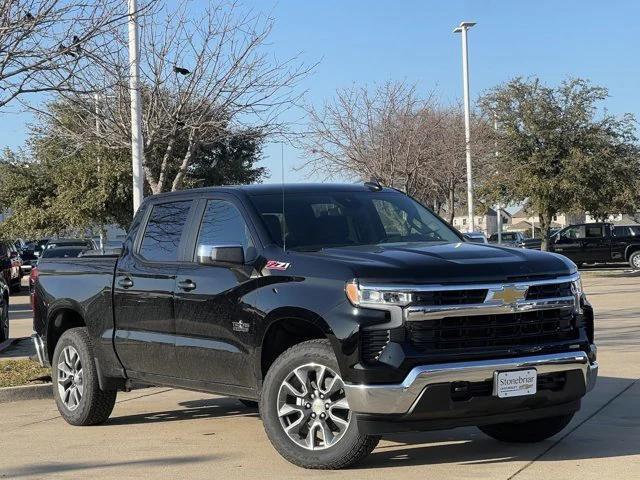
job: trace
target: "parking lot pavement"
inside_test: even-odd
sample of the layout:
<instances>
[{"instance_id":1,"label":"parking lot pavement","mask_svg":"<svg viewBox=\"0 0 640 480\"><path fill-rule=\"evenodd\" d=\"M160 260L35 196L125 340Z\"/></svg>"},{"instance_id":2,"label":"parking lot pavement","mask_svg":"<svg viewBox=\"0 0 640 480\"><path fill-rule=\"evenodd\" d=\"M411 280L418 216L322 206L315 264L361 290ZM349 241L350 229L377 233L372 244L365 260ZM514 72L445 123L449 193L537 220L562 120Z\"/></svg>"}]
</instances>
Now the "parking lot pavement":
<instances>
[{"instance_id":1,"label":"parking lot pavement","mask_svg":"<svg viewBox=\"0 0 640 480\"><path fill-rule=\"evenodd\" d=\"M640 282L640 278L620 270L585 272L584 284L597 313L597 333L599 344L600 376L597 386L584 402L583 408L565 431L550 440L534 445L501 444L486 437L474 428L388 436L366 461L351 470L338 472L304 471L283 461L270 446L256 412L247 409L233 399L163 388L146 389L120 394L112 418L104 425L96 427L70 427L60 418L51 399L0 405L0 478L96 478L178 478L182 479L239 478L332 478L343 479L414 478L569 479L640 478Z\"/></svg>"}]
</instances>

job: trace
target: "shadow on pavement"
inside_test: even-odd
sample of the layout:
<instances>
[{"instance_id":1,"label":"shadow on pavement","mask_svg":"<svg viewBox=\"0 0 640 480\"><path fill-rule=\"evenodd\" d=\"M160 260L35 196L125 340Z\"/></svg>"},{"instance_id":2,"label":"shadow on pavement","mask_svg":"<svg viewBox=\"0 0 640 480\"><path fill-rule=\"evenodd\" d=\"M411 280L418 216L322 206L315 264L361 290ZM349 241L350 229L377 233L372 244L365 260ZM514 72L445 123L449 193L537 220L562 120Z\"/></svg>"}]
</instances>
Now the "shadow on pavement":
<instances>
[{"instance_id":1,"label":"shadow on pavement","mask_svg":"<svg viewBox=\"0 0 640 480\"><path fill-rule=\"evenodd\" d=\"M167 411L155 412L115 417L111 417L106 423L106 425L127 425L189 420L206 418L227 417L259 417L257 410L246 407L237 400L229 398L213 398L207 399L181 402L179 405L186 408Z\"/></svg>"},{"instance_id":2,"label":"shadow on pavement","mask_svg":"<svg viewBox=\"0 0 640 480\"><path fill-rule=\"evenodd\" d=\"M162 457L150 459L113 462L61 462L36 463L13 469L8 471L2 472L2 477L11 478L31 477L42 478L47 474L59 474L65 472L69 472L87 470L99 470L117 467L156 466L161 466L188 464L204 462L218 459L217 457L211 456L188 456L186 457Z\"/></svg>"}]
</instances>

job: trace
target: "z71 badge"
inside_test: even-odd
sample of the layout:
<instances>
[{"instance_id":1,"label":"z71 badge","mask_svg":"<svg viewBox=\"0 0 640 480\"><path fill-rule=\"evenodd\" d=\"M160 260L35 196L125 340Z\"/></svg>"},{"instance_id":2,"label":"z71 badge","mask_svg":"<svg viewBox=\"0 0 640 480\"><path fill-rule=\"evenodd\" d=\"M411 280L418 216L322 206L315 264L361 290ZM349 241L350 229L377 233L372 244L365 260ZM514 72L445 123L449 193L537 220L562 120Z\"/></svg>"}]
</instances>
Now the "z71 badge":
<instances>
[{"instance_id":1,"label":"z71 badge","mask_svg":"<svg viewBox=\"0 0 640 480\"><path fill-rule=\"evenodd\" d=\"M273 260L268 260L266 264L265 268L271 270L276 270L283 271L288 269L290 265L290 263L277 261Z\"/></svg>"}]
</instances>

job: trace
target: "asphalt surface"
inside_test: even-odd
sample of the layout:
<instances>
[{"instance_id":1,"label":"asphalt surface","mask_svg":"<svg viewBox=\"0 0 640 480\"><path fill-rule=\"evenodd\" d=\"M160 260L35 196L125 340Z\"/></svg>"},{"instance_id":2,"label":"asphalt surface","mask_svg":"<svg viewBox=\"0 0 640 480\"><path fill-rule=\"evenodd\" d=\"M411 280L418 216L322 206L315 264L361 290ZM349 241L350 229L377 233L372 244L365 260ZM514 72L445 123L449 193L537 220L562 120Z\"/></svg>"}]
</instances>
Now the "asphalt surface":
<instances>
[{"instance_id":1,"label":"asphalt surface","mask_svg":"<svg viewBox=\"0 0 640 480\"><path fill-rule=\"evenodd\" d=\"M488 478L495 479L640 479L640 276L621 269L597 269L584 271L584 284L597 315L596 329L599 348L600 376L595 390L585 399L582 409L566 429L551 439L535 445L515 445L499 443L486 437L474 428L387 436L365 462L347 471L331 472L306 471L290 465L276 454L265 435L257 413L228 398L164 388L152 388L120 394L110 421L99 427L71 427L60 418L52 400L36 400L0 405L0 477L20 479L133 478L228 479L279 478L298 479L332 478L363 479L395 478L410 479ZM16 302L16 316L12 315L12 332L30 329L30 319L21 319L25 310Z\"/></svg>"}]
</instances>

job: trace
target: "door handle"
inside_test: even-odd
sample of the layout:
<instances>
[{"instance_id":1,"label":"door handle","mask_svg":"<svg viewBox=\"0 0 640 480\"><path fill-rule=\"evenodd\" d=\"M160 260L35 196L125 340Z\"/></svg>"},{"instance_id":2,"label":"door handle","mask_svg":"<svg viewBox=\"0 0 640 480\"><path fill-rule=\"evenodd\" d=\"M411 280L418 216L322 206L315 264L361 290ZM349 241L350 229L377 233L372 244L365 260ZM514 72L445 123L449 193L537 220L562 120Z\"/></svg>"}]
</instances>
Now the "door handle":
<instances>
[{"instance_id":1,"label":"door handle","mask_svg":"<svg viewBox=\"0 0 640 480\"><path fill-rule=\"evenodd\" d=\"M126 289L130 288L134 286L134 282L128 277L124 277L118 281L118 285L123 288Z\"/></svg>"},{"instance_id":2,"label":"door handle","mask_svg":"<svg viewBox=\"0 0 640 480\"><path fill-rule=\"evenodd\" d=\"M196 289L197 286L192 280L189 279L178 282L178 287L182 290L187 292Z\"/></svg>"}]
</instances>

